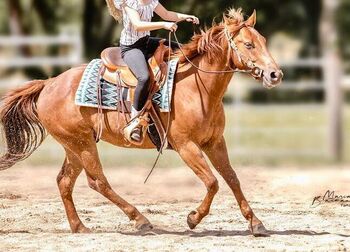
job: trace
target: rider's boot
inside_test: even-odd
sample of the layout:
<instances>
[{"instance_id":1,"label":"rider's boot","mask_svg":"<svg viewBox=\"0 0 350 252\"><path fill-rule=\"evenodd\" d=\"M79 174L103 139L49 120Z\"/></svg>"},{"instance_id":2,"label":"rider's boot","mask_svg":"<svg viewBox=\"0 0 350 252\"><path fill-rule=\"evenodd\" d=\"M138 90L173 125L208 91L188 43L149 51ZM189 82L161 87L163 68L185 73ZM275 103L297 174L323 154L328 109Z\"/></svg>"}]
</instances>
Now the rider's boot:
<instances>
[{"instance_id":1,"label":"rider's boot","mask_svg":"<svg viewBox=\"0 0 350 252\"><path fill-rule=\"evenodd\" d=\"M125 127L124 132L125 137L131 142L137 145L138 145L142 144L145 133L147 129L148 121L148 115L146 112L143 116L139 116L140 112L138 111L132 106L131 111L131 122Z\"/></svg>"},{"instance_id":2,"label":"rider's boot","mask_svg":"<svg viewBox=\"0 0 350 252\"><path fill-rule=\"evenodd\" d=\"M138 122L138 126L134 127L132 131L131 132L130 137L133 141L140 142L141 142L142 138L141 134L142 128ZM136 117L139 115L139 111L137 111L132 105L131 110L131 118L134 119L135 117L135 121L138 121Z\"/></svg>"}]
</instances>

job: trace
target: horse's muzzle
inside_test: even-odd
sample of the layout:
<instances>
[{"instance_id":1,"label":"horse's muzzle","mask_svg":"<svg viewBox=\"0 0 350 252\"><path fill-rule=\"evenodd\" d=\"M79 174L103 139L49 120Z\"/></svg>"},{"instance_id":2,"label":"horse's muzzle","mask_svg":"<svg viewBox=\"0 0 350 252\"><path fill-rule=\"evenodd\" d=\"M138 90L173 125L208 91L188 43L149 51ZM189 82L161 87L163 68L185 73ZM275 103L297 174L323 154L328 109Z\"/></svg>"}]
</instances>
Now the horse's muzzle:
<instances>
[{"instance_id":1,"label":"horse's muzzle","mask_svg":"<svg viewBox=\"0 0 350 252\"><path fill-rule=\"evenodd\" d=\"M275 87L280 84L282 80L284 75L282 71L283 70L277 69L279 70L273 69L275 70L271 70L265 71L263 73L263 77L262 75L263 83L264 87L271 89L271 88Z\"/></svg>"},{"instance_id":2,"label":"horse's muzzle","mask_svg":"<svg viewBox=\"0 0 350 252\"><path fill-rule=\"evenodd\" d=\"M278 83L279 84L282 80L284 75L283 74L282 70L278 70L276 71L271 71L270 74L271 81L274 83Z\"/></svg>"}]
</instances>

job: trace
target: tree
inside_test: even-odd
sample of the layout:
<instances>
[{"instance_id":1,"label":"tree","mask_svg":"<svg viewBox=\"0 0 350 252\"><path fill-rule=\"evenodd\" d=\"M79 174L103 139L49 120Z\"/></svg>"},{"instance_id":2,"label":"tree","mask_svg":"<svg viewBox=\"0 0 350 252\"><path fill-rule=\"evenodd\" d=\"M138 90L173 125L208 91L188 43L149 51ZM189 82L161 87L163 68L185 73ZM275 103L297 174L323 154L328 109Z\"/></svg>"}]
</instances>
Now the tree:
<instances>
[{"instance_id":1,"label":"tree","mask_svg":"<svg viewBox=\"0 0 350 252\"><path fill-rule=\"evenodd\" d=\"M44 1L40 0L6 0L0 2L0 9L0 20L7 19L9 25L0 24L1 33L22 34L26 35L33 34L59 34L61 25L73 23L82 28L82 33L85 49L85 56L89 59L97 57L104 48L117 43L122 26L117 24L113 18L109 15L105 1L101 0L77 0L73 1L59 0ZM318 39L319 37L318 24L320 20L321 6L321 0L306 1L302 0L286 0L282 1L262 0L236 0L234 8L241 7L248 16L255 8L258 12L258 20L257 27L267 38L277 31L283 31L301 39L304 45L303 56L318 56L320 47ZM207 1L195 0L180 0L176 1L166 0L160 0L162 4L169 9L197 15L202 21L202 27L211 25L213 20L221 20L222 14L227 8L232 7L232 1L224 0ZM350 59L350 50L347 42L350 38L350 32L348 28L350 23L350 3L346 0L342 0L337 17L339 32L342 36L340 42L342 53L346 58ZM177 33L180 40L185 43L199 28L183 22ZM167 37L167 32L163 30L152 33L159 36ZM22 48L22 54L31 55L31 48ZM29 75L37 77L36 72ZM51 49L53 54L55 49Z\"/></svg>"},{"instance_id":2,"label":"tree","mask_svg":"<svg viewBox=\"0 0 350 252\"><path fill-rule=\"evenodd\" d=\"M18 0L6 0L8 12L10 13L9 18L9 31L11 35L29 35L34 34L40 32L40 33L53 34L57 33L59 25L59 19L55 10L60 7L57 1L50 1L32 0L29 5L25 5L24 1ZM48 76L41 68L37 67L32 67L24 69L24 70L27 75L32 77L39 78L44 78ZM21 54L29 58L32 54L32 48L29 46L23 46L19 48ZM61 69L55 69L54 72L59 72ZM36 18L40 21L33 23ZM54 52L58 49L54 49L50 52Z\"/></svg>"},{"instance_id":3,"label":"tree","mask_svg":"<svg viewBox=\"0 0 350 252\"><path fill-rule=\"evenodd\" d=\"M85 55L90 58L98 57L100 52L105 48L110 46L115 38L115 31L117 28L117 22L109 15L107 7L105 1L97 0L86 0L84 5L83 22L83 38L85 45Z\"/></svg>"}]
</instances>

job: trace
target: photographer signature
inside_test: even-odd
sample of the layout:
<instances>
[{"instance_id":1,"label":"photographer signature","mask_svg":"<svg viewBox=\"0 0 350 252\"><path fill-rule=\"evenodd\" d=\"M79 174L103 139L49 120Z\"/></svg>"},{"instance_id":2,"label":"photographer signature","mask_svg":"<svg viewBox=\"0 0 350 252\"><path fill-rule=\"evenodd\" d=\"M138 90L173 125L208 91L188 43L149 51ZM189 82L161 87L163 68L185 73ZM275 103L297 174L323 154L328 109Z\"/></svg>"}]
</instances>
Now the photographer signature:
<instances>
[{"instance_id":1,"label":"photographer signature","mask_svg":"<svg viewBox=\"0 0 350 252\"><path fill-rule=\"evenodd\" d=\"M314 197L311 207L316 207L322 204L323 203L337 203L341 205L339 206L346 207L350 207L350 195L339 195L335 194L335 191L327 190L325 194L322 196L318 196Z\"/></svg>"}]
</instances>

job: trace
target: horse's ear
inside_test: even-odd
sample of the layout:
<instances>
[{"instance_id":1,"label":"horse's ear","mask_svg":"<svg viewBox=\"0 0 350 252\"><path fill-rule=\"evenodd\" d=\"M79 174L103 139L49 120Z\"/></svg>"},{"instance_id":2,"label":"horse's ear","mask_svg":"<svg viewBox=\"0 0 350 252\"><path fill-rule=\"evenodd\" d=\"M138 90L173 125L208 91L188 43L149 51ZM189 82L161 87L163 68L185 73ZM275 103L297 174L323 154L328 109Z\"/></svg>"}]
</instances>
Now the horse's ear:
<instances>
[{"instance_id":1,"label":"horse's ear","mask_svg":"<svg viewBox=\"0 0 350 252\"><path fill-rule=\"evenodd\" d=\"M250 16L246 22L246 25L252 27L254 27L256 23L256 10L254 10L252 15Z\"/></svg>"}]
</instances>

